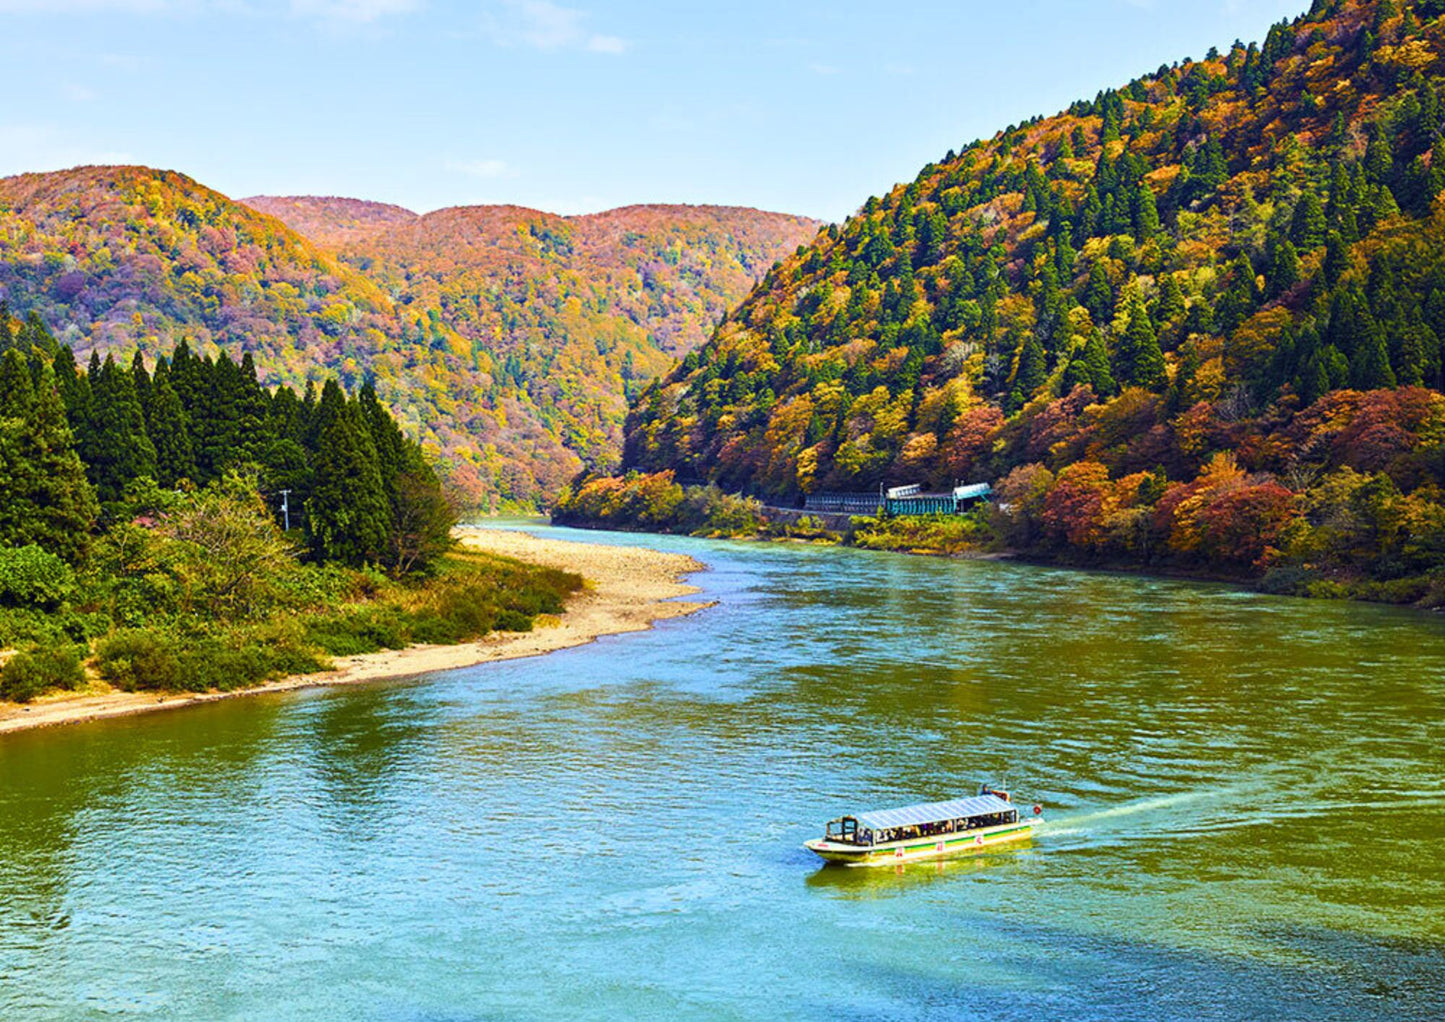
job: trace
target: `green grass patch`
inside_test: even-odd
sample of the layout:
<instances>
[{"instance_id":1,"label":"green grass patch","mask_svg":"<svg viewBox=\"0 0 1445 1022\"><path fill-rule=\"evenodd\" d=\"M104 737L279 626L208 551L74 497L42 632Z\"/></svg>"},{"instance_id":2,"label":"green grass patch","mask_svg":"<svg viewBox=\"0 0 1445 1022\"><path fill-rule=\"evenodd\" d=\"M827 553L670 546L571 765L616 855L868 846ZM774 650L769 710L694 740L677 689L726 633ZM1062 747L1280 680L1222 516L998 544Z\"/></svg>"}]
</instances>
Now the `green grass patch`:
<instances>
[{"instance_id":1,"label":"green grass patch","mask_svg":"<svg viewBox=\"0 0 1445 1022\"><path fill-rule=\"evenodd\" d=\"M102 679L124 691L228 691L252 686L275 678L324 670L332 657L371 653L420 643L443 645L474 641L494 631L530 631L538 615L562 613L567 597L583 587L581 576L487 554L464 552L445 557L424 577L395 580L373 570L304 567L284 573L275 587L285 597L260 617L221 621L193 612L155 612L128 627L116 627L104 612L81 613L62 605L53 611L0 606L0 644L23 647L0 671L0 698L25 702L51 690L74 688L84 681L83 663L94 641L95 662Z\"/></svg>"}]
</instances>

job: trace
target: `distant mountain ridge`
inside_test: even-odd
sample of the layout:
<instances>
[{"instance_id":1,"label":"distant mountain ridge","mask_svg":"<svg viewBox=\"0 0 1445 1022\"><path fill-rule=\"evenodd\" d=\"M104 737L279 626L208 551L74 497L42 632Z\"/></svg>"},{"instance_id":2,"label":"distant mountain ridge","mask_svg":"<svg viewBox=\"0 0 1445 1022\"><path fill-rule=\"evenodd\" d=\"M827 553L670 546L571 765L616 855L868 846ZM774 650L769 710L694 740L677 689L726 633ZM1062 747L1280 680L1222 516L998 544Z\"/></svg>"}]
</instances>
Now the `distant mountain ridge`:
<instances>
[{"instance_id":1,"label":"distant mountain ridge","mask_svg":"<svg viewBox=\"0 0 1445 1022\"><path fill-rule=\"evenodd\" d=\"M240 200L244 205L281 220L297 232L322 247L334 249L370 236L397 224L415 219L420 215L401 206L367 200L328 196L255 196Z\"/></svg>"},{"instance_id":2,"label":"distant mountain ridge","mask_svg":"<svg viewBox=\"0 0 1445 1022\"><path fill-rule=\"evenodd\" d=\"M142 167L86 167L0 179L0 294L20 316L33 311L82 356L96 347L124 359L137 349L152 356L185 337L201 352L252 353L263 381L298 384L333 373L353 388L369 377L404 425L445 457L451 482L472 502L537 501L556 491L584 462L606 465L617 459L626 390L667 367L670 355L701 342L710 326L774 262L811 237L818 225L798 217L702 207L643 207L572 219L503 207L419 215L400 207L354 199L286 197L237 202L179 173Z\"/></svg>"}]
</instances>

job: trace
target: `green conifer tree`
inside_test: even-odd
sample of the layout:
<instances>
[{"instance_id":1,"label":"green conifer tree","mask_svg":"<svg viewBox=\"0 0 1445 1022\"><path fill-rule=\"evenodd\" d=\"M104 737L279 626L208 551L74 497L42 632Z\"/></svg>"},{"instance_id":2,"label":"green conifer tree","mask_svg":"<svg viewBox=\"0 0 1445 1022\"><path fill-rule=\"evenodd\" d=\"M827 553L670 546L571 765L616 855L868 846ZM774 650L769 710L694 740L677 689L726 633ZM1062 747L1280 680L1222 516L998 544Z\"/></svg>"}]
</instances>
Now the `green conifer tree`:
<instances>
[{"instance_id":1,"label":"green conifer tree","mask_svg":"<svg viewBox=\"0 0 1445 1022\"><path fill-rule=\"evenodd\" d=\"M1299 251L1308 253L1325 243L1327 236L1327 223L1324 209L1317 194L1312 190L1306 190L1294 210L1290 227L1290 238Z\"/></svg>"},{"instance_id":2,"label":"green conifer tree","mask_svg":"<svg viewBox=\"0 0 1445 1022\"><path fill-rule=\"evenodd\" d=\"M1019 352L1015 381L1010 393L1008 403L1010 412L1015 412L1022 408L1047 380L1047 356L1040 340L1036 333L1030 332L1025 339Z\"/></svg>"},{"instance_id":3,"label":"green conifer tree","mask_svg":"<svg viewBox=\"0 0 1445 1022\"><path fill-rule=\"evenodd\" d=\"M1271 293L1276 296L1288 291L1299 283L1301 269L1299 255L1293 243L1287 239L1276 243L1268 280Z\"/></svg>"},{"instance_id":4,"label":"green conifer tree","mask_svg":"<svg viewBox=\"0 0 1445 1022\"><path fill-rule=\"evenodd\" d=\"M252 354L246 351L237 370L237 396L236 400L238 419L237 431L240 448L237 461L258 461L273 439L268 430L268 417L269 397L260 383Z\"/></svg>"},{"instance_id":5,"label":"green conifer tree","mask_svg":"<svg viewBox=\"0 0 1445 1022\"><path fill-rule=\"evenodd\" d=\"M366 425L376 452L378 468L384 490L390 497L394 492L396 481L403 469L406 441L404 436L389 412L382 406L371 382L367 380L359 393L357 402L362 419Z\"/></svg>"},{"instance_id":6,"label":"green conifer tree","mask_svg":"<svg viewBox=\"0 0 1445 1022\"><path fill-rule=\"evenodd\" d=\"M316 448L312 454L314 477L312 492L305 505L307 539L313 556L318 560L333 560L353 564L376 562L384 552L388 532L389 506L383 489L374 443L357 407L346 400L335 381L326 382L316 413Z\"/></svg>"},{"instance_id":7,"label":"green conifer tree","mask_svg":"<svg viewBox=\"0 0 1445 1022\"><path fill-rule=\"evenodd\" d=\"M170 375L162 362L157 368L152 384L150 407L146 426L156 455L156 479L164 487L174 487L182 480L194 480L196 476L194 454L191 445L189 424L180 400L170 383Z\"/></svg>"},{"instance_id":8,"label":"green conifer tree","mask_svg":"<svg viewBox=\"0 0 1445 1022\"><path fill-rule=\"evenodd\" d=\"M1228 275L1228 283L1224 293L1219 299L1215 313L1218 326L1227 333L1231 332L1252 315L1258 303L1259 296L1254 269L1247 255L1241 252L1231 265Z\"/></svg>"},{"instance_id":9,"label":"green conifer tree","mask_svg":"<svg viewBox=\"0 0 1445 1022\"><path fill-rule=\"evenodd\" d=\"M1392 368L1398 384L1402 386L1420 385L1423 381L1426 347L1424 333L1428 329L1419 318L1417 310L1415 318L1400 334L1399 351L1391 353Z\"/></svg>"},{"instance_id":10,"label":"green conifer tree","mask_svg":"<svg viewBox=\"0 0 1445 1022\"><path fill-rule=\"evenodd\" d=\"M20 421L28 420L33 411L34 389L26 359L17 350L9 349L0 356L0 417Z\"/></svg>"},{"instance_id":11,"label":"green conifer tree","mask_svg":"<svg viewBox=\"0 0 1445 1022\"><path fill-rule=\"evenodd\" d=\"M1160 221L1155 197L1148 182L1141 180L1138 186L1134 201L1134 237L1142 244L1152 239L1159 233Z\"/></svg>"},{"instance_id":12,"label":"green conifer tree","mask_svg":"<svg viewBox=\"0 0 1445 1022\"><path fill-rule=\"evenodd\" d=\"M1091 382L1095 393L1102 398L1114 397L1119 390L1113 371L1106 341L1102 332L1096 329L1091 332L1084 350L1084 358L1089 370Z\"/></svg>"},{"instance_id":13,"label":"green conifer tree","mask_svg":"<svg viewBox=\"0 0 1445 1022\"><path fill-rule=\"evenodd\" d=\"M1084 345L1075 352L1066 370L1063 383L1065 394L1081 384L1089 384L1098 398L1106 399L1118 394L1118 387L1114 378L1106 341L1101 331L1092 328Z\"/></svg>"},{"instance_id":14,"label":"green conifer tree","mask_svg":"<svg viewBox=\"0 0 1445 1022\"><path fill-rule=\"evenodd\" d=\"M89 446L82 451L97 495L102 502L118 501L127 483L142 477L155 475L156 454L147 432L144 415L130 373L118 368L112 358L108 357L92 377L93 411Z\"/></svg>"},{"instance_id":15,"label":"green conifer tree","mask_svg":"<svg viewBox=\"0 0 1445 1022\"><path fill-rule=\"evenodd\" d=\"M1323 265L1323 272L1326 285L1331 288L1337 286L1341 277L1347 270L1349 266L1348 250L1341 235L1338 231L1330 231L1327 237L1326 246L1326 253Z\"/></svg>"},{"instance_id":16,"label":"green conifer tree","mask_svg":"<svg viewBox=\"0 0 1445 1022\"><path fill-rule=\"evenodd\" d=\"M1177 324L1182 322L1187 311L1185 295L1176 275L1172 274L1164 274L1160 286L1160 294L1156 317L1161 326L1167 324Z\"/></svg>"},{"instance_id":17,"label":"green conifer tree","mask_svg":"<svg viewBox=\"0 0 1445 1022\"><path fill-rule=\"evenodd\" d=\"M1062 393L1066 395L1072 392L1077 386L1092 385L1091 377L1083 355L1084 347L1080 346L1071 353L1061 380Z\"/></svg>"},{"instance_id":18,"label":"green conifer tree","mask_svg":"<svg viewBox=\"0 0 1445 1022\"><path fill-rule=\"evenodd\" d=\"M1358 340L1355 353L1349 364L1350 385L1357 390L1366 390L1395 387L1397 380L1391 367L1383 333L1371 322L1364 336Z\"/></svg>"},{"instance_id":19,"label":"green conifer tree","mask_svg":"<svg viewBox=\"0 0 1445 1022\"><path fill-rule=\"evenodd\" d=\"M95 500L77 452L52 368L41 360L38 377L33 383L30 368L14 348L0 358L0 544L16 547L34 543L73 563L82 560L89 547L90 534L97 512Z\"/></svg>"},{"instance_id":20,"label":"green conifer tree","mask_svg":"<svg viewBox=\"0 0 1445 1022\"><path fill-rule=\"evenodd\" d=\"M59 345L36 311L32 310L28 314L16 336L16 345L25 355L33 351L38 351L51 358L59 350Z\"/></svg>"},{"instance_id":21,"label":"green conifer tree","mask_svg":"<svg viewBox=\"0 0 1445 1022\"><path fill-rule=\"evenodd\" d=\"M1129 384L1159 391L1167 381L1167 377L1164 358L1142 297L1136 288L1130 295L1128 309L1128 325L1121 344L1120 370Z\"/></svg>"},{"instance_id":22,"label":"green conifer tree","mask_svg":"<svg viewBox=\"0 0 1445 1022\"><path fill-rule=\"evenodd\" d=\"M1304 364L1295 383L1295 388L1299 395L1303 406L1308 407L1330 390L1331 384L1323 359L1317 355Z\"/></svg>"},{"instance_id":23,"label":"green conifer tree","mask_svg":"<svg viewBox=\"0 0 1445 1022\"><path fill-rule=\"evenodd\" d=\"M1072 226L1066 221L1062 221L1057 236L1054 261L1057 270L1061 278L1067 282L1072 279L1076 255L1071 239L1072 233Z\"/></svg>"},{"instance_id":24,"label":"green conifer tree","mask_svg":"<svg viewBox=\"0 0 1445 1022\"><path fill-rule=\"evenodd\" d=\"M138 350L133 357L131 365L131 374L135 392L143 413L148 416L150 407L152 381L141 354Z\"/></svg>"},{"instance_id":25,"label":"green conifer tree","mask_svg":"<svg viewBox=\"0 0 1445 1022\"><path fill-rule=\"evenodd\" d=\"M227 469L245 460L245 453L242 447L242 421L244 389L240 371L224 352L213 361L206 358L200 359L200 375L204 381L204 396L196 407L186 409L193 419L196 434L195 459L201 479L207 482L223 477Z\"/></svg>"},{"instance_id":26,"label":"green conifer tree","mask_svg":"<svg viewBox=\"0 0 1445 1022\"><path fill-rule=\"evenodd\" d=\"M1088 282L1079 303L1090 313L1096 322L1105 322L1114 309L1114 299L1113 290L1101 260L1095 260L1090 269Z\"/></svg>"}]
</instances>

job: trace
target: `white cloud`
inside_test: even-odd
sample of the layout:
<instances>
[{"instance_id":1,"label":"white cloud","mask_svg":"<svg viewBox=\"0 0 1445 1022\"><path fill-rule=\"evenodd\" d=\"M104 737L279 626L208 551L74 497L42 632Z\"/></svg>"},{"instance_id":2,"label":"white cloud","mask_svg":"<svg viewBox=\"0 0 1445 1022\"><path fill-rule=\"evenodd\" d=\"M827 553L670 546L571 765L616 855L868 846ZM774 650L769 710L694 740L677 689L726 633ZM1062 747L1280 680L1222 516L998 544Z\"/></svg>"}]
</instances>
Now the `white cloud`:
<instances>
[{"instance_id":1,"label":"white cloud","mask_svg":"<svg viewBox=\"0 0 1445 1022\"><path fill-rule=\"evenodd\" d=\"M89 87L75 83L65 84L61 89L61 93L64 97L72 102L79 103L89 102L97 98L97 93Z\"/></svg>"},{"instance_id":2,"label":"white cloud","mask_svg":"<svg viewBox=\"0 0 1445 1022\"><path fill-rule=\"evenodd\" d=\"M627 48L627 42L620 37L608 35L594 35L589 38L586 48L590 51L600 53L619 55L625 52Z\"/></svg>"},{"instance_id":3,"label":"white cloud","mask_svg":"<svg viewBox=\"0 0 1445 1022\"><path fill-rule=\"evenodd\" d=\"M548 0L502 0L499 9L485 18L484 29L496 44L504 46L524 46L543 51L579 49L602 54L617 55L624 53L628 46L627 41L618 36L591 32L586 25L588 14L580 10L561 6Z\"/></svg>"},{"instance_id":4,"label":"white cloud","mask_svg":"<svg viewBox=\"0 0 1445 1022\"><path fill-rule=\"evenodd\" d=\"M291 0L291 12L297 16L366 23L374 21L384 16L408 13L421 7L421 0Z\"/></svg>"},{"instance_id":5,"label":"white cloud","mask_svg":"<svg viewBox=\"0 0 1445 1022\"><path fill-rule=\"evenodd\" d=\"M516 176L514 169L502 159L473 159L471 160L449 160L444 163L445 170L481 179L497 179Z\"/></svg>"}]
</instances>

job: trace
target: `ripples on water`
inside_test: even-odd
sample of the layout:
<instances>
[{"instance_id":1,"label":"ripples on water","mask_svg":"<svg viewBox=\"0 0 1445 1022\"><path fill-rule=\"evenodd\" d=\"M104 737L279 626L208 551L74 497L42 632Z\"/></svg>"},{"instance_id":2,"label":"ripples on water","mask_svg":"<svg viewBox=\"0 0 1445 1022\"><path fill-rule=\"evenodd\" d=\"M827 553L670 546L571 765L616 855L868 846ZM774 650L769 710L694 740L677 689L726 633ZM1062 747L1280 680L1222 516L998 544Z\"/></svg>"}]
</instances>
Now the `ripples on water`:
<instances>
[{"instance_id":1,"label":"ripples on water","mask_svg":"<svg viewBox=\"0 0 1445 1022\"><path fill-rule=\"evenodd\" d=\"M1440 619L1381 608L1270 599L1217 586L790 546L751 546L646 537L624 540L690 551L715 568L700 580L721 605L697 617L549 657L454 672L418 683L248 699L148 718L9 737L0 742L0 1017L236 1019L833 1018L1424 1018L1445 1016L1444 770L1440 753L1445 646ZM1024 800L1047 805L1046 823L1030 846L940 864L822 871L799 844L840 812L969 793L979 781L1005 779Z\"/></svg>"}]
</instances>

